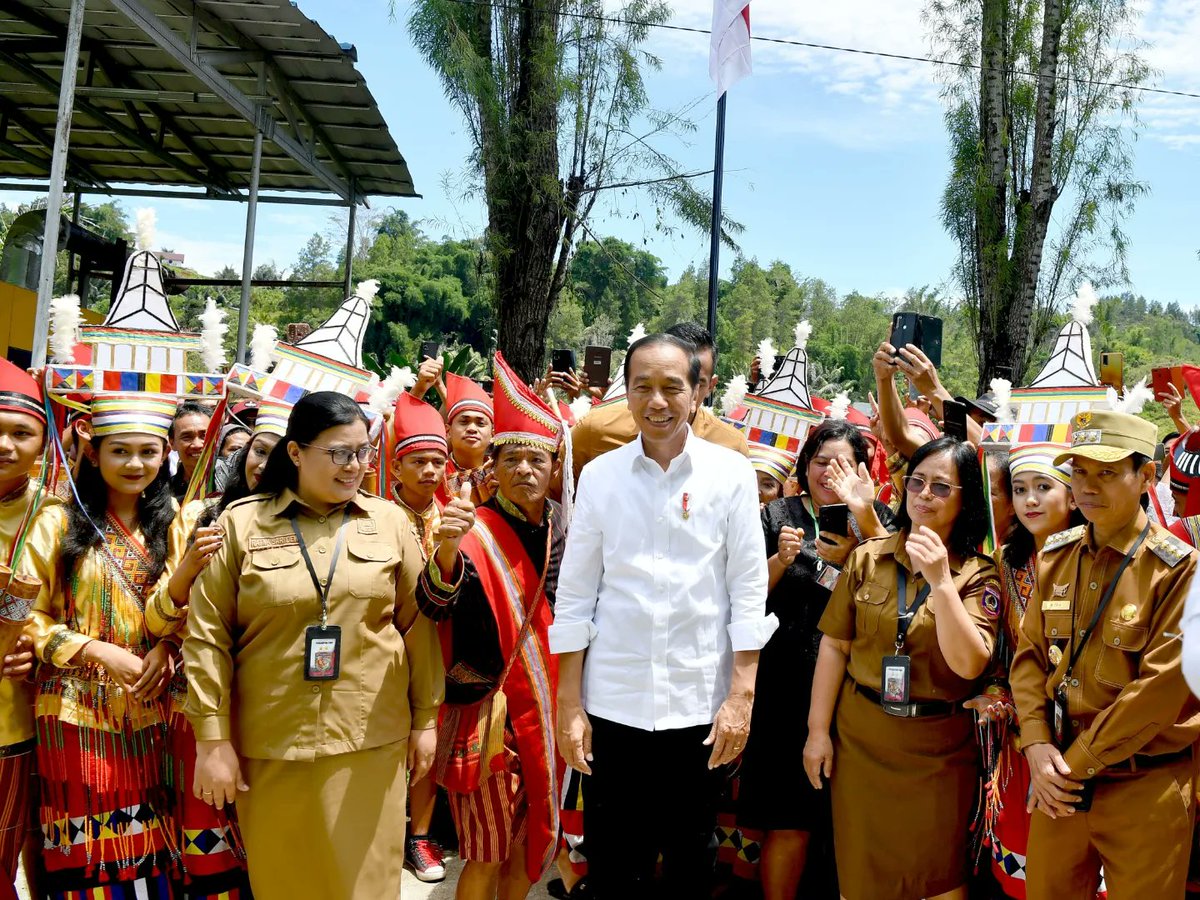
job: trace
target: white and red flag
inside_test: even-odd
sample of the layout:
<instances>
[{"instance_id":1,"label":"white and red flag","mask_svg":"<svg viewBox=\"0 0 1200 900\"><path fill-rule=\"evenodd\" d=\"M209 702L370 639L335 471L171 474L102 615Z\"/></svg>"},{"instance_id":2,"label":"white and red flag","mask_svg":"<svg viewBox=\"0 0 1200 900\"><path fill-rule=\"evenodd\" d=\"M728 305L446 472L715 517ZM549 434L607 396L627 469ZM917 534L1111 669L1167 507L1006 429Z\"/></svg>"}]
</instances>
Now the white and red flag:
<instances>
[{"instance_id":1,"label":"white and red flag","mask_svg":"<svg viewBox=\"0 0 1200 900\"><path fill-rule=\"evenodd\" d=\"M726 90L751 73L750 10L750 0L714 0L710 55L710 75L716 84L718 99Z\"/></svg>"}]
</instances>

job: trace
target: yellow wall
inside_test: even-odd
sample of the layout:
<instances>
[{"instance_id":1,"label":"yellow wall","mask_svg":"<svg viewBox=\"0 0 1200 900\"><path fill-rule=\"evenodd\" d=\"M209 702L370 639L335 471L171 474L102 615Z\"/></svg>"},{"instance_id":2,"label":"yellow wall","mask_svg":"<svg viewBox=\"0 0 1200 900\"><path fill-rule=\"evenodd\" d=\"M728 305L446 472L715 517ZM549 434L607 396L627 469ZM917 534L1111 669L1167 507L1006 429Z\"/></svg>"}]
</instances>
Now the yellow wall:
<instances>
[{"instance_id":1,"label":"yellow wall","mask_svg":"<svg viewBox=\"0 0 1200 900\"><path fill-rule=\"evenodd\" d=\"M31 353L37 302L36 293L12 284L0 282L0 355L19 365L27 365ZM84 309L82 313L84 324L99 324L103 318L93 311Z\"/></svg>"}]
</instances>

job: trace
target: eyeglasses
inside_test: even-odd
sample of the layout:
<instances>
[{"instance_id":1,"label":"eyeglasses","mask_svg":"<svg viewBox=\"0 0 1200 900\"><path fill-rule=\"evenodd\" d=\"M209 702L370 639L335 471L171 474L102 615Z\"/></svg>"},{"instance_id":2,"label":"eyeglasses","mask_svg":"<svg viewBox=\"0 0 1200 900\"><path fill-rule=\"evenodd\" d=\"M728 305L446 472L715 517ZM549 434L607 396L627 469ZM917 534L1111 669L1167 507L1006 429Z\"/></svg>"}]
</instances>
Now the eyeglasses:
<instances>
[{"instance_id":1,"label":"eyeglasses","mask_svg":"<svg viewBox=\"0 0 1200 900\"><path fill-rule=\"evenodd\" d=\"M927 486L934 497L944 500L950 497L952 491L963 489L959 486L943 482L931 482L920 476L905 476L903 480L907 491L915 496L921 494Z\"/></svg>"},{"instance_id":2,"label":"eyeglasses","mask_svg":"<svg viewBox=\"0 0 1200 900\"><path fill-rule=\"evenodd\" d=\"M344 448L330 448L312 444L305 444L304 446L328 453L334 465L340 467L345 467L354 459L363 464L373 463L377 459L378 451L372 446L363 446L356 449Z\"/></svg>"}]
</instances>

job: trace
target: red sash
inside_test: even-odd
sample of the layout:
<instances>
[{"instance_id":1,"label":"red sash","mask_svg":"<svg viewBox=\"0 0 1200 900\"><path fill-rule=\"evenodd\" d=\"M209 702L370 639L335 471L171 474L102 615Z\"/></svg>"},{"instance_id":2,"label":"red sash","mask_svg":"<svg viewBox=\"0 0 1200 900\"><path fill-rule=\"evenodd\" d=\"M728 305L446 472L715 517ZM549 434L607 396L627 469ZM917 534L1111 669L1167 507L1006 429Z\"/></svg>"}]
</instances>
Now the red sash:
<instances>
[{"instance_id":1,"label":"red sash","mask_svg":"<svg viewBox=\"0 0 1200 900\"><path fill-rule=\"evenodd\" d=\"M475 526L462 541L461 550L473 562L498 626L502 658L512 659L527 610L537 605L529 632L504 683L500 686L507 698L507 711L518 748L528 807L526 870L531 881L538 882L554 861L558 843L561 772L555 744L556 698L558 675L557 658L548 651L548 629L554 614L540 591L535 597L542 575L534 567L517 536L499 513L484 506L476 510ZM496 770L496 759L481 761L486 774Z\"/></svg>"}]
</instances>

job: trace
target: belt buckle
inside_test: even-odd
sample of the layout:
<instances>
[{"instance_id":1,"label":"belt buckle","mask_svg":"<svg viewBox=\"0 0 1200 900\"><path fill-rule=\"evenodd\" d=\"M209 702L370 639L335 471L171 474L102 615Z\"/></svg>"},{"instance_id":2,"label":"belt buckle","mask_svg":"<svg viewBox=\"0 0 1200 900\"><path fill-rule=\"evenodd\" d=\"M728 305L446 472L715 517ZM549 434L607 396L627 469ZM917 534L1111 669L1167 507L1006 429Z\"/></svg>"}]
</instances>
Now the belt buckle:
<instances>
[{"instance_id":1,"label":"belt buckle","mask_svg":"<svg viewBox=\"0 0 1200 900\"><path fill-rule=\"evenodd\" d=\"M881 705L886 713L895 717L909 718L913 718L917 717L916 709L917 705L912 703L905 704L882 702Z\"/></svg>"}]
</instances>

